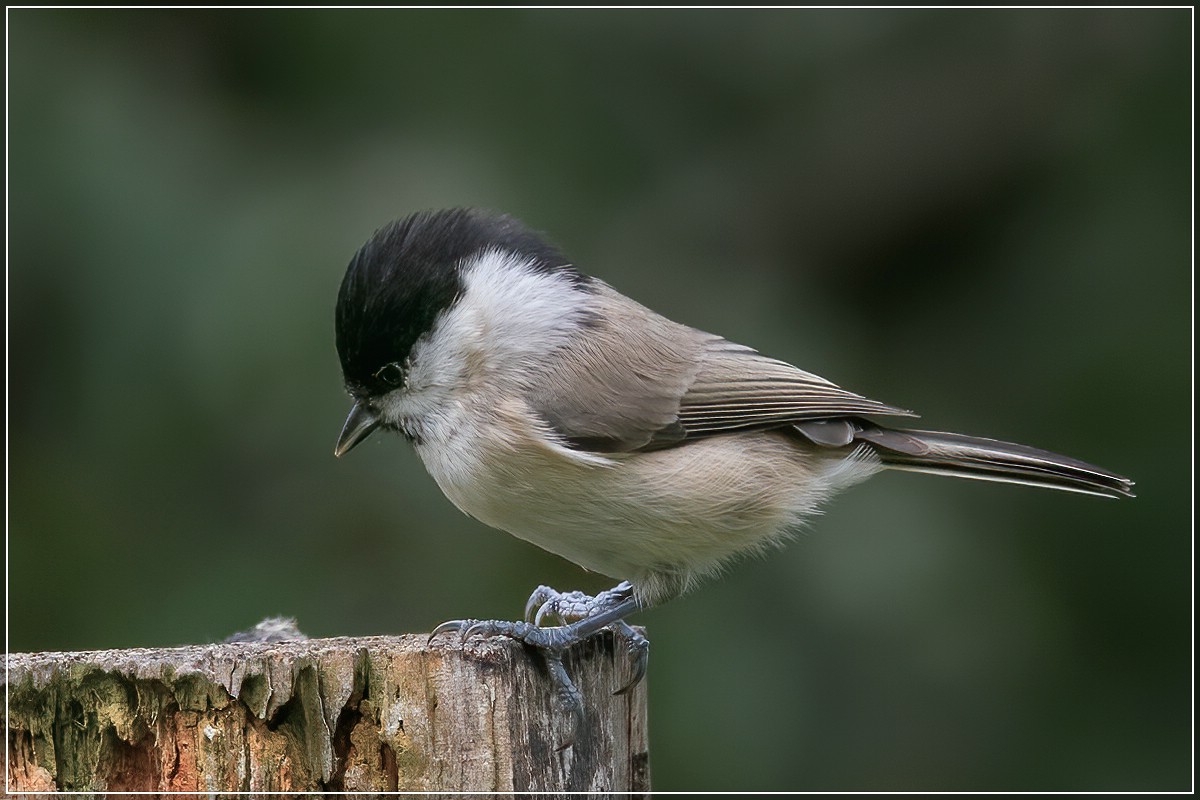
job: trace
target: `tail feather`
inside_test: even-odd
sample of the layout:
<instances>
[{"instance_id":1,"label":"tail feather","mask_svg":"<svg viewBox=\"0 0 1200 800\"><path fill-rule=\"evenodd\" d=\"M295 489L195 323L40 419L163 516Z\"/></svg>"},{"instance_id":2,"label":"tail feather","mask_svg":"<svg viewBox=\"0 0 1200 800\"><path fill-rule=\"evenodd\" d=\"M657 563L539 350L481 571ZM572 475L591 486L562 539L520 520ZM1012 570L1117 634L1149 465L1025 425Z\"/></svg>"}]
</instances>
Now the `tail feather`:
<instances>
[{"instance_id":1,"label":"tail feather","mask_svg":"<svg viewBox=\"0 0 1200 800\"><path fill-rule=\"evenodd\" d=\"M885 429L861 422L853 438L871 444L885 466L894 469L952 475L960 477L1022 484L1109 497L1133 497L1133 481L1097 466L1058 454L1023 445L990 439L942 432Z\"/></svg>"}]
</instances>

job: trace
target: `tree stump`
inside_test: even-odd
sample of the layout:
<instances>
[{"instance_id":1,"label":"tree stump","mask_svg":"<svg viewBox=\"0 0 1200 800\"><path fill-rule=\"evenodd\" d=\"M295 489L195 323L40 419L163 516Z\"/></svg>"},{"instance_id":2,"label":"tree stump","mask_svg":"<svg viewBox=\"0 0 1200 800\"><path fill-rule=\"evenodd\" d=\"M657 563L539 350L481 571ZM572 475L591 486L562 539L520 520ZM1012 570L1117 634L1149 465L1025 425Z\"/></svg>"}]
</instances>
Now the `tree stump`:
<instances>
[{"instance_id":1,"label":"tree stump","mask_svg":"<svg viewBox=\"0 0 1200 800\"><path fill-rule=\"evenodd\" d=\"M308 640L280 643L228 643L172 648L8 655L7 659L9 792L57 790L232 791L376 790L427 791L604 791L645 792L649 790L645 682L623 696L611 695L628 678L629 660L606 631L570 651L564 663L584 696L585 719L572 744L560 750L572 733L572 717L558 706L541 656L505 638L462 640L456 635L441 636L428 645L425 635Z\"/></svg>"}]
</instances>

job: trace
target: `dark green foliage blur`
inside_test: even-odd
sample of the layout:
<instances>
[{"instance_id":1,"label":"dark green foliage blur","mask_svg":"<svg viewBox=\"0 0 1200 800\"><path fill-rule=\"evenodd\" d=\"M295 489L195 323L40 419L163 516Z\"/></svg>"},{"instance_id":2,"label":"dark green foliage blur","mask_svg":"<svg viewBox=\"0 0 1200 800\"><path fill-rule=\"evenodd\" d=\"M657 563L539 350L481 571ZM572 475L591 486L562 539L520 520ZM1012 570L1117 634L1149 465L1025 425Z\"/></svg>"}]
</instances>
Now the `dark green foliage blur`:
<instances>
[{"instance_id":1,"label":"dark green foliage blur","mask_svg":"<svg viewBox=\"0 0 1200 800\"><path fill-rule=\"evenodd\" d=\"M172 645L220 638L272 614L294 615L310 636L422 632L450 617L515 617L537 583L596 590L611 583L458 514L399 437L376 436L340 462L330 452L347 410L331 331L334 296L349 257L377 226L413 210L465 204L509 211L549 234L583 268L663 313L793 362L870 397L921 412L921 426L1016 440L1096 462L1137 479L1139 498L1121 502L911 474L885 474L842 496L789 548L739 564L692 594L635 619L650 630L651 769L656 789L1185 790L1190 782L1190 144L1189 10L374 11L9 11L8 648L17 651Z\"/></svg>"}]
</instances>

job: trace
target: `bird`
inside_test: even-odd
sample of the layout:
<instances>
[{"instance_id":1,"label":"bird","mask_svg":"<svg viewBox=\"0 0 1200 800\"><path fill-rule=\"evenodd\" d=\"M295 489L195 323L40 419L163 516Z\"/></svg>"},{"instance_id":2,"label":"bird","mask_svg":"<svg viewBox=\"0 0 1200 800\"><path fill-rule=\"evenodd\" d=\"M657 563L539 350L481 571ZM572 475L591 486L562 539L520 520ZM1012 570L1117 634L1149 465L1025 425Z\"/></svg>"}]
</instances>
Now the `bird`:
<instances>
[{"instance_id":1,"label":"bird","mask_svg":"<svg viewBox=\"0 0 1200 800\"><path fill-rule=\"evenodd\" d=\"M333 451L341 457L378 429L405 436L444 495L466 515L620 582L595 596L538 586L527 601L524 620L450 620L432 633L512 637L543 652L561 704L582 720L582 699L561 662L566 649L607 627L624 641L633 658L632 679L616 692L626 692L645 675L649 643L625 618L681 595L738 557L780 545L835 494L883 470L904 470L1041 487L1113 498L1133 497L1133 481L1109 470L1045 450L987 438L901 427L915 413L868 398L757 350L668 319L576 267L549 239L512 216L471 207L417 212L382 226L351 257L335 302L335 339L345 387L353 403Z\"/></svg>"}]
</instances>

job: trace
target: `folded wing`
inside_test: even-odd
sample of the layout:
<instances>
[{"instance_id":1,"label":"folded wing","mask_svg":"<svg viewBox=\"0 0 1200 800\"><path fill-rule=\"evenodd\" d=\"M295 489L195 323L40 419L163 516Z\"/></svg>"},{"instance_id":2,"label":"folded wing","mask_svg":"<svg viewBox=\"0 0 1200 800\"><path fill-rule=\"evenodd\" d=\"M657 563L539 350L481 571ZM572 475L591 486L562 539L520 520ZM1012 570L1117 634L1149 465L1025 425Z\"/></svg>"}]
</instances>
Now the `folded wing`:
<instances>
[{"instance_id":1,"label":"folded wing","mask_svg":"<svg viewBox=\"0 0 1200 800\"><path fill-rule=\"evenodd\" d=\"M689 440L739 430L774 428L861 415L911 415L911 413L849 392L818 376L729 341L671 321L600 284L596 292L597 312L588 328L560 353L544 376L529 391L529 403L570 446L595 452L628 452L674 446Z\"/></svg>"}]
</instances>

